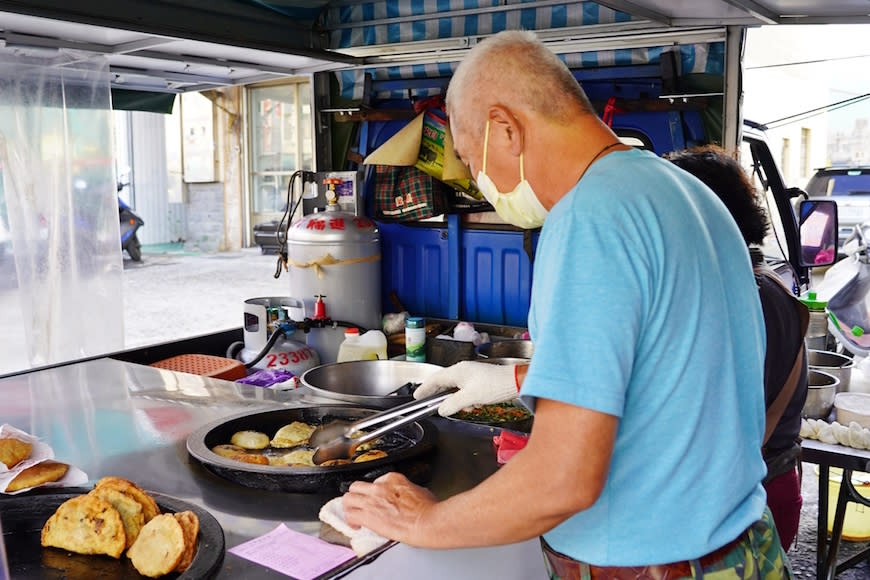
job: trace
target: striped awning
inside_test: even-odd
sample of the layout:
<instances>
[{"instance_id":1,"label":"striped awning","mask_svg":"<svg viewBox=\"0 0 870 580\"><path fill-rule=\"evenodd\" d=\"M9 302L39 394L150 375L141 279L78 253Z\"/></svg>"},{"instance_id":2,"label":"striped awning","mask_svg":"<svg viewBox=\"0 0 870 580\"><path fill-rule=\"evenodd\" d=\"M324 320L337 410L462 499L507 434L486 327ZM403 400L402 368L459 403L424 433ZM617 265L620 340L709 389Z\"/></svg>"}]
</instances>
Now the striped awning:
<instances>
[{"instance_id":1,"label":"striped awning","mask_svg":"<svg viewBox=\"0 0 870 580\"><path fill-rule=\"evenodd\" d=\"M722 75L724 68L724 41L680 43L678 34L669 29L674 39L661 44L663 36L653 34L644 42L646 32L654 28L653 24L594 2L559 2L540 0L438 0L434 2L421 0L384 0L329 7L321 24L328 31L330 48L338 52L373 57L371 66L336 71L343 98L357 100L363 99L364 76L369 73L375 81L443 77L449 77L467 49L482 38L503 30L522 29L537 31L542 40L554 39L551 47L572 69L624 65L657 64L665 51L678 51L678 74L704 73ZM603 41L618 28L626 28L627 23L637 34L623 34L622 40L627 48L609 48L602 50L583 50L583 43L564 42L565 38L586 38L588 46L595 45L594 38L603 39L598 43L614 47L614 41ZM400 54L405 61L409 53L420 54L419 62L397 65L392 57ZM392 90L372 95L377 99L406 97L408 92ZM423 96L440 92L441 88L419 88L414 95Z\"/></svg>"}]
</instances>

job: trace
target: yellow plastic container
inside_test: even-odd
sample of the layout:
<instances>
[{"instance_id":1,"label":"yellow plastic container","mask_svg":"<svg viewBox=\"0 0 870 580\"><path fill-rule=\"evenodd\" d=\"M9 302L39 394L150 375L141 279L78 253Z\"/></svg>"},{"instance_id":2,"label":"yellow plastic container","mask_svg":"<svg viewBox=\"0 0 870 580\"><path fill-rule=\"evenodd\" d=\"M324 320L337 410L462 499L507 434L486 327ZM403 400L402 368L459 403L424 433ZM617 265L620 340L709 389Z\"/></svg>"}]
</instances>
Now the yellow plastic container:
<instances>
[{"instance_id":1,"label":"yellow plastic container","mask_svg":"<svg viewBox=\"0 0 870 580\"><path fill-rule=\"evenodd\" d=\"M850 501L846 505L846 509L842 535L842 539L849 541L862 542L870 540L870 506ZM829 474L827 528L828 532L832 532L837 502L842 480L842 469L832 467ZM853 472L851 480L854 487L859 494L870 499L870 473L858 472ZM819 475L819 467L815 466L815 473Z\"/></svg>"},{"instance_id":2,"label":"yellow plastic container","mask_svg":"<svg viewBox=\"0 0 870 580\"><path fill-rule=\"evenodd\" d=\"M337 362L342 362L358 360L368 360L387 359L387 340L385 335L380 330L370 330L360 335L358 329L346 329L344 341L341 344L337 358Z\"/></svg>"}]
</instances>

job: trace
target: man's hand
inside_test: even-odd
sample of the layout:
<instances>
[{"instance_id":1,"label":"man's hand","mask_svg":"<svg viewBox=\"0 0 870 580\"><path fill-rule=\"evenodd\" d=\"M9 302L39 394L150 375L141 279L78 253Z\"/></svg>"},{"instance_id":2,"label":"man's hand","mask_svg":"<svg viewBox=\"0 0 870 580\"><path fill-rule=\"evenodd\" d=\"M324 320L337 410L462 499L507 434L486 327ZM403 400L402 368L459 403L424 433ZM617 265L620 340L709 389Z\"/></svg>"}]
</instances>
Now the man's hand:
<instances>
[{"instance_id":1,"label":"man's hand","mask_svg":"<svg viewBox=\"0 0 870 580\"><path fill-rule=\"evenodd\" d=\"M424 379L414 393L416 399L427 397L452 387L459 387L459 391L446 399L437 410L441 416L449 416L467 407L504 402L516 398L518 394L517 365L501 365L471 361L462 361L451 366L435 372Z\"/></svg>"},{"instance_id":2,"label":"man's hand","mask_svg":"<svg viewBox=\"0 0 870 580\"><path fill-rule=\"evenodd\" d=\"M412 483L403 475L393 471L378 478L372 483L357 481L352 484L342 500L346 520L348 524L356 527L363 526L385 537L412 545L421 545L421 539L425 531L419 524L422 516L437 502L434 496L426 489Z\"/></svg>"}]
</instances>

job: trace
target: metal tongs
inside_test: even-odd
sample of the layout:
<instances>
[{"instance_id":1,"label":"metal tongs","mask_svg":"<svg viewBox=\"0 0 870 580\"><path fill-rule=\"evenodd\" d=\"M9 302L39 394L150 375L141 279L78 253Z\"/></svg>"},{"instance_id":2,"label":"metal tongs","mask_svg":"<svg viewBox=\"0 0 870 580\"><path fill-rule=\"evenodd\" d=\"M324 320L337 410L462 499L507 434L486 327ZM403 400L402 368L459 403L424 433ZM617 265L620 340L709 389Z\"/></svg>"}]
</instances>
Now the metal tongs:
<instances>
[{"instance_id":1,"label":"metal tongs","mask_svg":"<svg viewBox=\"0 0 870 580\"><path fill-rule=\"evenodd\" d=\"M309 438L309 446L316 449L312 459L313 463L317 465L329 460L350 458L359 446L418 419L436 413L439 404L459 389L453 388L432 396L404 404L375 414L364 419L352 422L338 420L316 428ZM363 429L384 424L372 431L359 434Z\"/></svg>"}]
</instances>

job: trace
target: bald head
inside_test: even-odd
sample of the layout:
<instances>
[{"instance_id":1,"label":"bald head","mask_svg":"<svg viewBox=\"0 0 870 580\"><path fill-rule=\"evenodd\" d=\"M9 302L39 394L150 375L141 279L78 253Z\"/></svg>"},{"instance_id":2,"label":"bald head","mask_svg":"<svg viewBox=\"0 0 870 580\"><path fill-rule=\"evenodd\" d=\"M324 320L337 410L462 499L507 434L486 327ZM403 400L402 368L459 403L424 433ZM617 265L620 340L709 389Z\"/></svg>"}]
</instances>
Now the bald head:
<instances>
[{"instance_id":1,"label":"bald head","mask_svg":"<svg viewBox=\"0 0 870 580\"><path fill-rule=\"evenodd\" d=\"M557 121L566 120L578 113L595 113L586 95L565 64L538 40L534 33L525 31L503 31L483 41L472 49L457 68L451 80L446 97L446 106L454 132L463 132L473 138L479 138L483 132L488 108L494 105L503 105L513 110L522 109Z\"/></svg>"}]
</instances>

